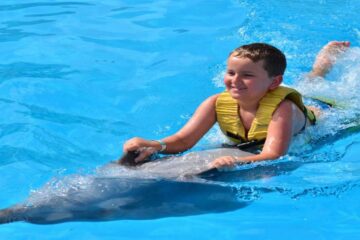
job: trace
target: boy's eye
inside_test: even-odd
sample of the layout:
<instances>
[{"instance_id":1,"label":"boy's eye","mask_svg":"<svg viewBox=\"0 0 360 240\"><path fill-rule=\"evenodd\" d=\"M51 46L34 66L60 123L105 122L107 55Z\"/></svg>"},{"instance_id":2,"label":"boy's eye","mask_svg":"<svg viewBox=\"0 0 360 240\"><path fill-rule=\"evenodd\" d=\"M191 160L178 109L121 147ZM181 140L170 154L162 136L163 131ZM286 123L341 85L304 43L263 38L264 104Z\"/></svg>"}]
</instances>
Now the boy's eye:
<instances>
[{"instance_id":1,"label":"boy's eye","mask_svg":"<svg viewBox=\"0 0 360 240\"><path fill-rule=\"evenodd\" d=\"M227 70L227 74L232 76L236 73L233 71L229 70L228 72Z\"/></svg>"},{"instance_id":2,"label":"boy's eye","mask_svg":"<svg viewBox=\"0 0 360 240\"><path fill-rule=\"evenodd\" d=\"M255 75L250 73L245 73L244 76L247 77L253 77Z\"/></svg>"},{"instance_id":3,"label":"boy's eye","mask_svg":"<svg viewBox=\"0 0 360 240\"><path fill-rule=\"evenodd\" d=\"M244 76L249 77L253 77L254 75L249 73L245 73Z\"/></svg>"}]
</instances>

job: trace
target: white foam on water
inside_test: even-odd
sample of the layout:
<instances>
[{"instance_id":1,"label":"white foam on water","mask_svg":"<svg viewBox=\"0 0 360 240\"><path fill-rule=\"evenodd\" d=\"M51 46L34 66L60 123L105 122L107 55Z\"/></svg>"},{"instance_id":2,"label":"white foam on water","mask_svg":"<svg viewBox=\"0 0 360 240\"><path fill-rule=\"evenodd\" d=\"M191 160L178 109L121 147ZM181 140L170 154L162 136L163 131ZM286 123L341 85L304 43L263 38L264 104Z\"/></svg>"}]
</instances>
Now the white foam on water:
<instances>
[{"instance_id":1,"label":"white foam on water","mask_svg":"<svg viewBox=\"0 0 360 240\"><path fill-rule=\"evenodd\" d=\"M308 129L311 133L313 139L320 138L329 135L333 135L344 129L354 126L360 125L360 123L358 119L360 115L360 97L359 93L360 85L360 48L351 48L338 60L333 69L325 78L317 78L310 80L305 77L299 80L297 84L294 87L301 92L304 96L317 98L317 97L329 99L335 101L336 107L326 110L322 110L322 113L318 119L317 125Z\"/></svg>"}]
</instances>

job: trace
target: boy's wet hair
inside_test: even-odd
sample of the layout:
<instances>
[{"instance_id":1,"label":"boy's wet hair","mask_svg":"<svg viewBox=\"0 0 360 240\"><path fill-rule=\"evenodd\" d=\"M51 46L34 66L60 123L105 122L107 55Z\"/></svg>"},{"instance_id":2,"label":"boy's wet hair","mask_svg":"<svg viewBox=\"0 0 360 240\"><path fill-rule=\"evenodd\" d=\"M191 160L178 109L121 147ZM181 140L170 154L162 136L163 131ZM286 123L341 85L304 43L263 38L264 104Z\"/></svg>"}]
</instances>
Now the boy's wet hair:
<instances>
[{"instance_id":1,"label":"boy's wet hair","mask_svg":"<svg viewBox=\"0 0 360 240\"><path fill-rule=\"evenodd\" d=\"M230 56L244 58L250 58L253 62L257 62L264 59L264 68L267 72L270 77L278 76L279 75L283 75L286 67L286 58L284 54L280 50L273 46L265 43L251 43L253 44L244 45L237 48L230 53Z\"/></svg>"}]
</instances>

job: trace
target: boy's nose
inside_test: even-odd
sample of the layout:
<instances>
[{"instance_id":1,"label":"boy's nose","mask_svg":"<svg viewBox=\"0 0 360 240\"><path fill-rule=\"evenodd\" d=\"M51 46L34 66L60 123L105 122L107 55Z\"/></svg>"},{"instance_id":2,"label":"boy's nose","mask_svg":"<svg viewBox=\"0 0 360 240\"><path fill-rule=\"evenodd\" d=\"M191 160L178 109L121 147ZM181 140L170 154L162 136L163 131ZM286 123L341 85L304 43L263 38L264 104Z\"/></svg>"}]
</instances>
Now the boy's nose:
<instances>
[{"instance_id":1,"label":"boy's nose","mask_svg":"<svg viewBox=\"0 0 360 240\"><path fill-rule=\"evenodd\" d=\"M235 75L232 80L232 82L236 83L240 83L238 82L242 83L242 80L240 75Z\"/></svg>"}]
</instances>

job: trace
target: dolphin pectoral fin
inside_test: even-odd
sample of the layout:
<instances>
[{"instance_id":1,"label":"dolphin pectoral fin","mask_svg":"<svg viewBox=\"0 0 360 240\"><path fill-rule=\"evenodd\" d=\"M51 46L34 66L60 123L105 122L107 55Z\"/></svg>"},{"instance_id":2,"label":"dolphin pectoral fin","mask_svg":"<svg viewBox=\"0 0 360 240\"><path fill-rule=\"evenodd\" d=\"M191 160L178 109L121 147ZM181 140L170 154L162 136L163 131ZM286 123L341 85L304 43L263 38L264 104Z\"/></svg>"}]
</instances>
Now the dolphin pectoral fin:
<instances>
[{"instance_id":1,"label":"dolphin pectoral fin","mask_svg":"<svg viewBox=\"0 0 360 240\"><path fill-rule=\"evenodd\" d=\"M219 170L216 168L208 168L210 169L206 169L197 173L193 174L192 173L183 175L184 178L187 179L194 179L192 178L197 177L207 179L213 177L219 174Z\"/></svg>"}]
</instances>

